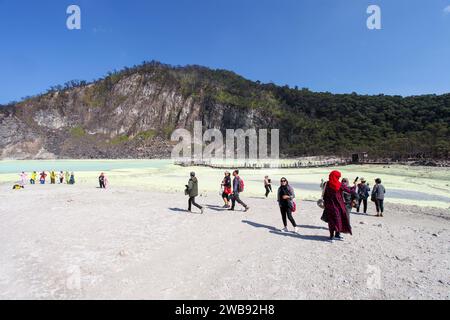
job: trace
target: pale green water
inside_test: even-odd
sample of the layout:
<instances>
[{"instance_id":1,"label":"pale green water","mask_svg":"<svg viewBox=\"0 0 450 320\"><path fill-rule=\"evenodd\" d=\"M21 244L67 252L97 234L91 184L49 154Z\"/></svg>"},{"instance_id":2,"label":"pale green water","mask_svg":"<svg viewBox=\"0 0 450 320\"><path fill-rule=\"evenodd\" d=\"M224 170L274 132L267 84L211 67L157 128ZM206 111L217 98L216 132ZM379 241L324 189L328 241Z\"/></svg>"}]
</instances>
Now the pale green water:
<instances>
[{"instance_id":1,"label":"pale green water","mask_svg":"<svg viewBox=\"0 0 450 320\"><path fill-rule=\"evenodd\" d=\"M38 171L74 171L78 172L101 171L109 171L121 169L145 169L152 168L157 169L162 168L171 163L166 160L44 160L24 160L22 161L0 161L0 173L18 173L23 171L27 172Z\"/></svg>"},{"instance_id":2,"label":"pale green water","mask_svg":"<svg viewBox=\"0 0 450 320\"><path fill-rule=\"evenodd\" d=\"M375 178L381 178L387 190L386 202L445 208L450 208L450 168L413 167L401 166L377 166L371 165L337 167L339 168L283 169L240 170L246 184L245 197L261 196L264 192L262 182L265 175L269 175L272 179L275 191L280 177L285 176L296 189L298 197L302 199L317 200L320 196L319 184L321 179L326 179L331 170L336 169L341 171L343 177L348 177L351 181L358 176L365 177L372 186ZM195 171L200 182L199 187L201 194L218 197L220 182L223 177L222 170L200 167L193 168L176 166L169 160L52 160L50 161L0 161L0 184L7 184L17 182L21 171L29 173L34 170L74 171L76 176L77 184L96 186L98 174L102 171L106 173L111 185L118 188L123 187L137 187L155 190L173 192L183 192L184 186L187 182L190 171Z\"/></svg>"}]
</instances>

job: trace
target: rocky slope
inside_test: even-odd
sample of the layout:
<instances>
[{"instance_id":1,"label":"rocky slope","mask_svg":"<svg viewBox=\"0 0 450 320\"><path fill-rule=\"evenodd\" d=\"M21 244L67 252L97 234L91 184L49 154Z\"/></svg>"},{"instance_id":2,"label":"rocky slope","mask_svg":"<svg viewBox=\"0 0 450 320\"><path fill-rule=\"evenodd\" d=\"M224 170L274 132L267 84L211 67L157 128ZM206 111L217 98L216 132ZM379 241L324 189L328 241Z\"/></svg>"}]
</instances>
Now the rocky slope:
<instances>
[{"instance_id":1,"label":"rocky slope","mask_svg":"<svg viewBox=\"0 0 450 320\"><path fill-rule=\"evenodd\" d=\"M393 116L387 127L380 126L376 119L365 120L367 126L353 128L347 132L342 132L342 120L333 118L343 113L336 107L355 108L355 116L362 117L366 113L356 108L371 110L373 105L365 96L320 94L252 82L230 72L222 70L212 70L199 66L173 67L153 62L109 74L104 78L89 84L82 82L73 82L63 87L53 88L46 93L0 109L0 159L65 158L156 158L169 156L172 145L169 138L175 128L191 129L195 120L201 120L205 128L233 129L240 128L280 128L282 153L293 155L311 155L360 151L362 146L376 145L380 150L387 150L381 144L379 136L373 136L374 130L383 130L379 135L397 134L398 129L395 124L399 121ZM445 142L450 133L448 126L450 98L441 96L436 103L439 120L438 127L440 136L436 144L442 147L444 156L448 155L449 145ZM403 139L418 139L424 135L407 136L401 132L399 138L388 145L401 153L410 153L417 150L403 150L405 144ZM341 134L362 137L354 142L342 139L338 140ZM429 141L416 143L421 152L430 146ZM388 102L400 104L408 103L407 99L397 101L393 96ZM412 128L407 122L403 127ZM400 120L406 116L399 114Z\"/></svg>"}]
</instances>

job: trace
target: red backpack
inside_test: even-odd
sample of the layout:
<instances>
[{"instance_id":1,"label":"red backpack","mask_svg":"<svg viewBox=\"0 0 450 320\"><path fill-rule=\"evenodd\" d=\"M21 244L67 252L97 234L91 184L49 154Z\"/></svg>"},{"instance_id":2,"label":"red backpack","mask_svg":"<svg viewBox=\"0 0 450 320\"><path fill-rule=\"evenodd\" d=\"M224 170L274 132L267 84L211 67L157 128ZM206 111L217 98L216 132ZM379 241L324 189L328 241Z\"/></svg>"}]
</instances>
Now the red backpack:
<instances>
[{"instance_id":1,"label":"red backpack","mask_svg":"<svg viewBox=\"0 0 450 320\"><path fill-rule=\"evenodd\" d=\"M239 178L239 192L243 192L244 190L244 182L242 178Z\"/></svg>"}]
</instances>

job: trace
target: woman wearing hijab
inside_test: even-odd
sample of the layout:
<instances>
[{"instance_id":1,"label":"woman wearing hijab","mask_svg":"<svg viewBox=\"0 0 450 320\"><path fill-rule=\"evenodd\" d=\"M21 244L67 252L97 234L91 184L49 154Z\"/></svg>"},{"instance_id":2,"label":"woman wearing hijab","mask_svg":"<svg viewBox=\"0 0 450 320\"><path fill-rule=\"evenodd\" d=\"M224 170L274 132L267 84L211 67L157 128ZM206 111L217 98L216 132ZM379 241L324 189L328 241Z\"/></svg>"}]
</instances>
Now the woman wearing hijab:
<instances>
[{"instance_id":1,"label":"woman wearing hijab","mask_svg":"<svg viewBox=\"0 0 450 320\"><path fill-rule=\"evenodd\" d=\"M347 186L342 184L339 180L342 174L338 171L332 171L329 176L329 179L326 185L324 195L324 204L325 208L324 212L327 217L330 235L330 242L335 238L342 240L341 233L345 233L352 234L350 223L347 215L347 211L343 196L343 192L352 193L352 191Z\"/></svg>"},{"instance_id":2,"label":"woman wearing hijab","mask_svg":"<svg viewBox=\"0 0 450 320\"><path fill-rule=\"evenodd\" d=\"M286 178L282 177L280 181L280 186L278 190L278 201L282 218L283 223L284 225L284 229L282 229L282 232L288 232L287 225L287 220L288 218L294 228L294 232L298 234L298 228L296 223L292 216L293 202L295 195L293 188L289 184Z\"/></svg>"}]
</instances>

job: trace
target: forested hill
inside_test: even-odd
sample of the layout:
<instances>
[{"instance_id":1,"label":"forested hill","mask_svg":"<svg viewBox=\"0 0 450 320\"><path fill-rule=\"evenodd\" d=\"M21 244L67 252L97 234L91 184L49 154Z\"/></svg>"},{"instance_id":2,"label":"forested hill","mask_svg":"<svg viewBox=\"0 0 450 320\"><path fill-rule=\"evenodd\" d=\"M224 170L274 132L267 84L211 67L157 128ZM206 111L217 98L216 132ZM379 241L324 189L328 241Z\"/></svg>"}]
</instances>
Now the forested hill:
<instances>
[{"instance_id":1,"label":"forested hill","mask_svg":"<svg viewBox=\"0 0 450 320\"><path fill-rule=\"evenodd\" d=\"M409 157L450 158L450 94L406 97L397 96L317 93L304 89L290 88L250 81L230 71L214 70L199 66L175 67L155 62L148 62L141 65L110 73L104 78L91 83L72 81L64 86L53 87L45 94L27 98L22 101L0 109L0 158L145 158L169 156L171 147L169 141L170 133L176 128L182 127L191 128L195 120L202 120L205 128L276 128L280 129L281 153L285 156L328 155L348 155L354 152L368 152L370 157L404 158Z\"/></svg>"}]
</instances>

